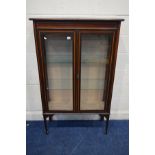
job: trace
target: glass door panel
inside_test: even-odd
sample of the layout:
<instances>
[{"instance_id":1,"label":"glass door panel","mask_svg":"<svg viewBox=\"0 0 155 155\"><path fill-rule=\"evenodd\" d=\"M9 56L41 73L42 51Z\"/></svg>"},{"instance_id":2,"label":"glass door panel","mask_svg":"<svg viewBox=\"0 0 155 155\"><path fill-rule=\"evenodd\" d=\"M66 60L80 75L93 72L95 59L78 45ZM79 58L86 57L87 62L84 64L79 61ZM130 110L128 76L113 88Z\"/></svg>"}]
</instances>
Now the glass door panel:
<instances>
[{"instance_id":1,"label":"glass door panel","mask_svg":"<svg viewBox=\"0 0 155 155\"><path fill-rule=\"evenodd\" d=\"M46 57L47 75L47 79L48 99L48 104L49 110L73 110L73 77L72 79L73 71L73 66L72 68L73 61L72 56L73 58L73 34L71 33L49 33L44 36L45 44Z\"/></svg>"},{"instance_id":2,"label":"glass door panel","mask_svg":"<svg viewBox=\"0 0 155 155\"><path fill-rule=\"evenodd\" d=\"M100 34L94 33L90 34L84 33L82 34L81 35L81 76L80 105L80 110L104 110L105 102L105 97L104 99L105 92L106 76L106 72L107 66L109 62L109 55L111 34Z\"/></svg>"}]
</instances>

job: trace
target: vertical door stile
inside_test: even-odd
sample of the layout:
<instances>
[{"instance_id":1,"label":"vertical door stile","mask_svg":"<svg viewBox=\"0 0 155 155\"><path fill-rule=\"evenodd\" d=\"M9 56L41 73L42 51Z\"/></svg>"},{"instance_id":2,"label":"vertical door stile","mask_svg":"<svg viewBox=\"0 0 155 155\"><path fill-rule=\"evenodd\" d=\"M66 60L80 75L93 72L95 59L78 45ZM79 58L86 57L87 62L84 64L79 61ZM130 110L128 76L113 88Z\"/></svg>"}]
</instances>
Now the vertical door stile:
<instances>
[{"instance_id":1,"label":"vertical door stile","mask_svg":"<svg viewBox=\"0 0 155 155\"><path fill-rule=\"evenodd\" d=\"M44 85L44 91L45 95L44 93L45 99L45 110L48 111L48 102L47 87L47 76L46 72L47 74L46 69L46 60L45 51L44 44L43 35L40 31L39 34L40 48L41 60L43 69L42 72L43 77L43 81L42 85Z\"/></svg>"},{"instance_id":2,"label":"vertical door stile","mask_svg":"<svg viewBox=\"0 0 155 155\"><path fill-rule=\"evenodd\" d=\"M110 43L111 47L109 53L110 51L109 62L108 73L107 77L108 75L107 79L106 94L105 103L106 101L105 108L105 112L109 112L108 111L107 109L109 104L110 104L108 100L109 99L109 95L110 81L111 77L110 79L112 67L112 60L114 53L114 49L115 35L115 31L112 35L112 38Z\"/></svg>"},{"instance_id":3,"label":"vertical door stile","mask_svg":"<svg viewBox=\"0 0 155 155\"><path fill-rule=\"evenodd\" d=\"M73 111L76 112L76 104L77 106L76 101L77 103L76 98L76 32L73 32L73 39L74 37L73 42L73 58L72 56L73 60Z\"/></svg>"},{"instance_id":4,"label":"vertical door stile","mask_svg":"<svg viewBox=\"0 0 155 155\"><path fill-rule=\"evenodd\" d=\"M78 33L75 29L74 35L75 34L74 40L75 44L74 57L74 63L75 67L73 68L75 68L74 73L74 77L75 91L75 107L74 111L77 112L78 112L78 81L77 77L78 71L78 55L79 51L77 50L79 50L78 45Z\"/></svg>"},{"instance_id":5,"label":"vertical door stile","mask_svg":"<svg viewBox=\"0 0 155 155\"><path fill-rule=\"evenodd\" d=\"M109 85L109 81L110 77L109 79L110 73L111 65L111 57L113 49L112 50L113 38L113 34L114 36L113 32L112 35L110 39L109 40L108 55L110 56L108 56L110 59L108 60L108 64L106 66L105 79L106 83L104 87L103 98L103 102L105 99L105 107L104 111L106 111L107 104L108 92L107 92Z\"/></svg>"},{"instance_id":6,"label":"vertical door stile","mask_svg":"<svg viewBox=\"0 0 155 155\"><path fill-rule=\"evenodd\" d=\"M75 75L74 73L75 77L74 79L75 83L75 112L79 112L80 110L80 43L79 34L78 30L75 30L75 41L74 39L75 43L75 52L74 50L75 54L75 60L74 58L75 62L74 64L75 66Z\"/></svg>"},{"instance_id":7,"label":"vertical door stile","mask_svg":"<svg viewBox=\"0 0 155 155\"><path fill-rule=\"evenodd\" d=\"M78 105L77 104L78 108L78 112L80 112L80 100L81 86L81 46L80 37L80 33L78 30L77 35L77 41L78 45L77 58L77 63L78 61L77 68L78 68L77 71L77 86L78 84L77 89L78 87L77 91L78 90L77 96L78 95L77 97Z\"/></svg>"},{"instance_id":8,"label":"vertical door stile","mask_svg":"<svg viewBox=\"0 0 155 155\"><path fill-rule=\"evenodd\" d=\"M46 59L46 54L45 45L44 34L41 34L42 48L43 57L44 65L45 79L45 85L46 93L47 103L49 100L49 95L48 82L47 68Z\"/></svg>"}]
</instances>

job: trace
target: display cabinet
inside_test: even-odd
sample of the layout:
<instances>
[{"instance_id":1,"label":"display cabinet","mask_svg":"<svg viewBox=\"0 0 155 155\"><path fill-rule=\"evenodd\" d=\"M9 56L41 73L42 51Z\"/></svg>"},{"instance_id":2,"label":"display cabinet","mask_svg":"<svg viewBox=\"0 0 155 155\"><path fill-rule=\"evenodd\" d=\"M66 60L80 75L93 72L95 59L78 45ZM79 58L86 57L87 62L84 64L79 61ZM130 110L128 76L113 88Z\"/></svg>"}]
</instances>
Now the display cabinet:
<instances>
[{"instance_id":1,"label":"display cabinet","mask_svg":"<svg viewBox=\"0 0 155 155\"><path fill-rule=\"evenodd\" d=\"M121 22L124 19L46 19L32 18L29 20L33 20L35 41L38 66L40 83L40 87L44 122L46 134L48 133L47 122L46 123L48 117L51 122L53 114L64 113L90 113L99 114L102 120L106 119L105 133L107 133L109 119L113 86L117 53L119 38L119 34Z\"/></svg>"}]
</instances>

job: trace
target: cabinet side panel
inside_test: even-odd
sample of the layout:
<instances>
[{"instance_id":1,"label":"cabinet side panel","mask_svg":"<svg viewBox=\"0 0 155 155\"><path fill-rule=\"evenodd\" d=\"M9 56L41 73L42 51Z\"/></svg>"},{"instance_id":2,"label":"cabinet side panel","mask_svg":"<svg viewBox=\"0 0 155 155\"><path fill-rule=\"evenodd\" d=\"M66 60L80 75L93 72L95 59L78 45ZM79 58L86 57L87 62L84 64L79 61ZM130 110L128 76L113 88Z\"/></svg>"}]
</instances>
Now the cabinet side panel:
<instances>
[{"instance_id":1,"label":"cabinet side panel","mask_svg":"<svg viewBox=\"0 0 155 155\"><path fill-rule=\"evenodd\" d=\"M46 104L45 91L43 77L43 69L41 64L42 64L41 60L42 62L41 56L41 52L39 48L40 44L39 46L40 42L39 44L39 35L37 31L36 23L37 22L33 21L34 35L35 40L36 52L37 58L38 68L39 74L40 88L41 96L42 104L43 112L45 112L49 109L48 108Z\"/></svg>"},{"instance_id":2,"label":"cabinet side panel","mask_svg":"<svg viewBox=\"0 0 155 155\"><path fill-rule=\"evenodd\" d=\"M111 67L109 82L108 94L107 101L107 105L105 109L106 113L110 113L111 105L112 94L113 90L113 86L115 74L115 70L117 57L118 47L119 39L120 27L121 23L118 24L119 28L115 33L114 38L113 45L112 50L113 48L112 54L113 52L111 59L112 64Z\"/></svg>"}]
</instances>

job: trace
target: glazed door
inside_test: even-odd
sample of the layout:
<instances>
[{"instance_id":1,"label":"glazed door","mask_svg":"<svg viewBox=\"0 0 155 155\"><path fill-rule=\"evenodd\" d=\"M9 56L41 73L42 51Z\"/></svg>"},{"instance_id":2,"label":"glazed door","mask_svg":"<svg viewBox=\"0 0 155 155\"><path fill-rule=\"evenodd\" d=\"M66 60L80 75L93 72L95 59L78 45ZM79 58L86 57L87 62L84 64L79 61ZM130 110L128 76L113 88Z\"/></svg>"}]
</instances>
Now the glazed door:
<instances>
[{"instance_id":1,"label":"glazed door","mask_svg":"<svg viewBox=\"0 0 155 155\"><path fill-rule=\"evenodd\" d=\"M74 57L74 45L75 47L74 40L74 32L66 31L59 32L53 31L54 32L49 31L51 32L45 32L42 34L43 50L45 61L46 83L46 91L48 103L48 109L51 111L73 111L74 109L74 101L75 90L74 79L74 64L75 66Z\"/></svg>"},{"instance_id":2,"label":"glazed door","mask_svg":"<svg viewBox=\"0 0 155 155\"><path fill-rule=\"evenodd\" d=\"M80 32L79 36L80 38L80 55L79 61L81 61L79 65L80 65L80 76L79 101L79 107L80 111L89 111L87 110L94 111L102 111L105 109L108 87L108 80L110 65L110 59L112 48L112 33L104 32Z\"/></svg>"},{"instance_id":3,"label":"glazed door","mask_svg":"<svg viewBox=\"0 0 155 155\"><path fill-rule=\"evenodd\" d=\"M110 70L110 60L112 53L112 42L113 34L112 32L90 31L73 31L65 30L60 32L55 30L53 31L43 32L41 36L42 40L42 46L45 68L44 66L45 73L46 97L49 111L58 112L72 112L101 111L105 110L108 91L108 87Z\"/></svg>"}]
</instances>

